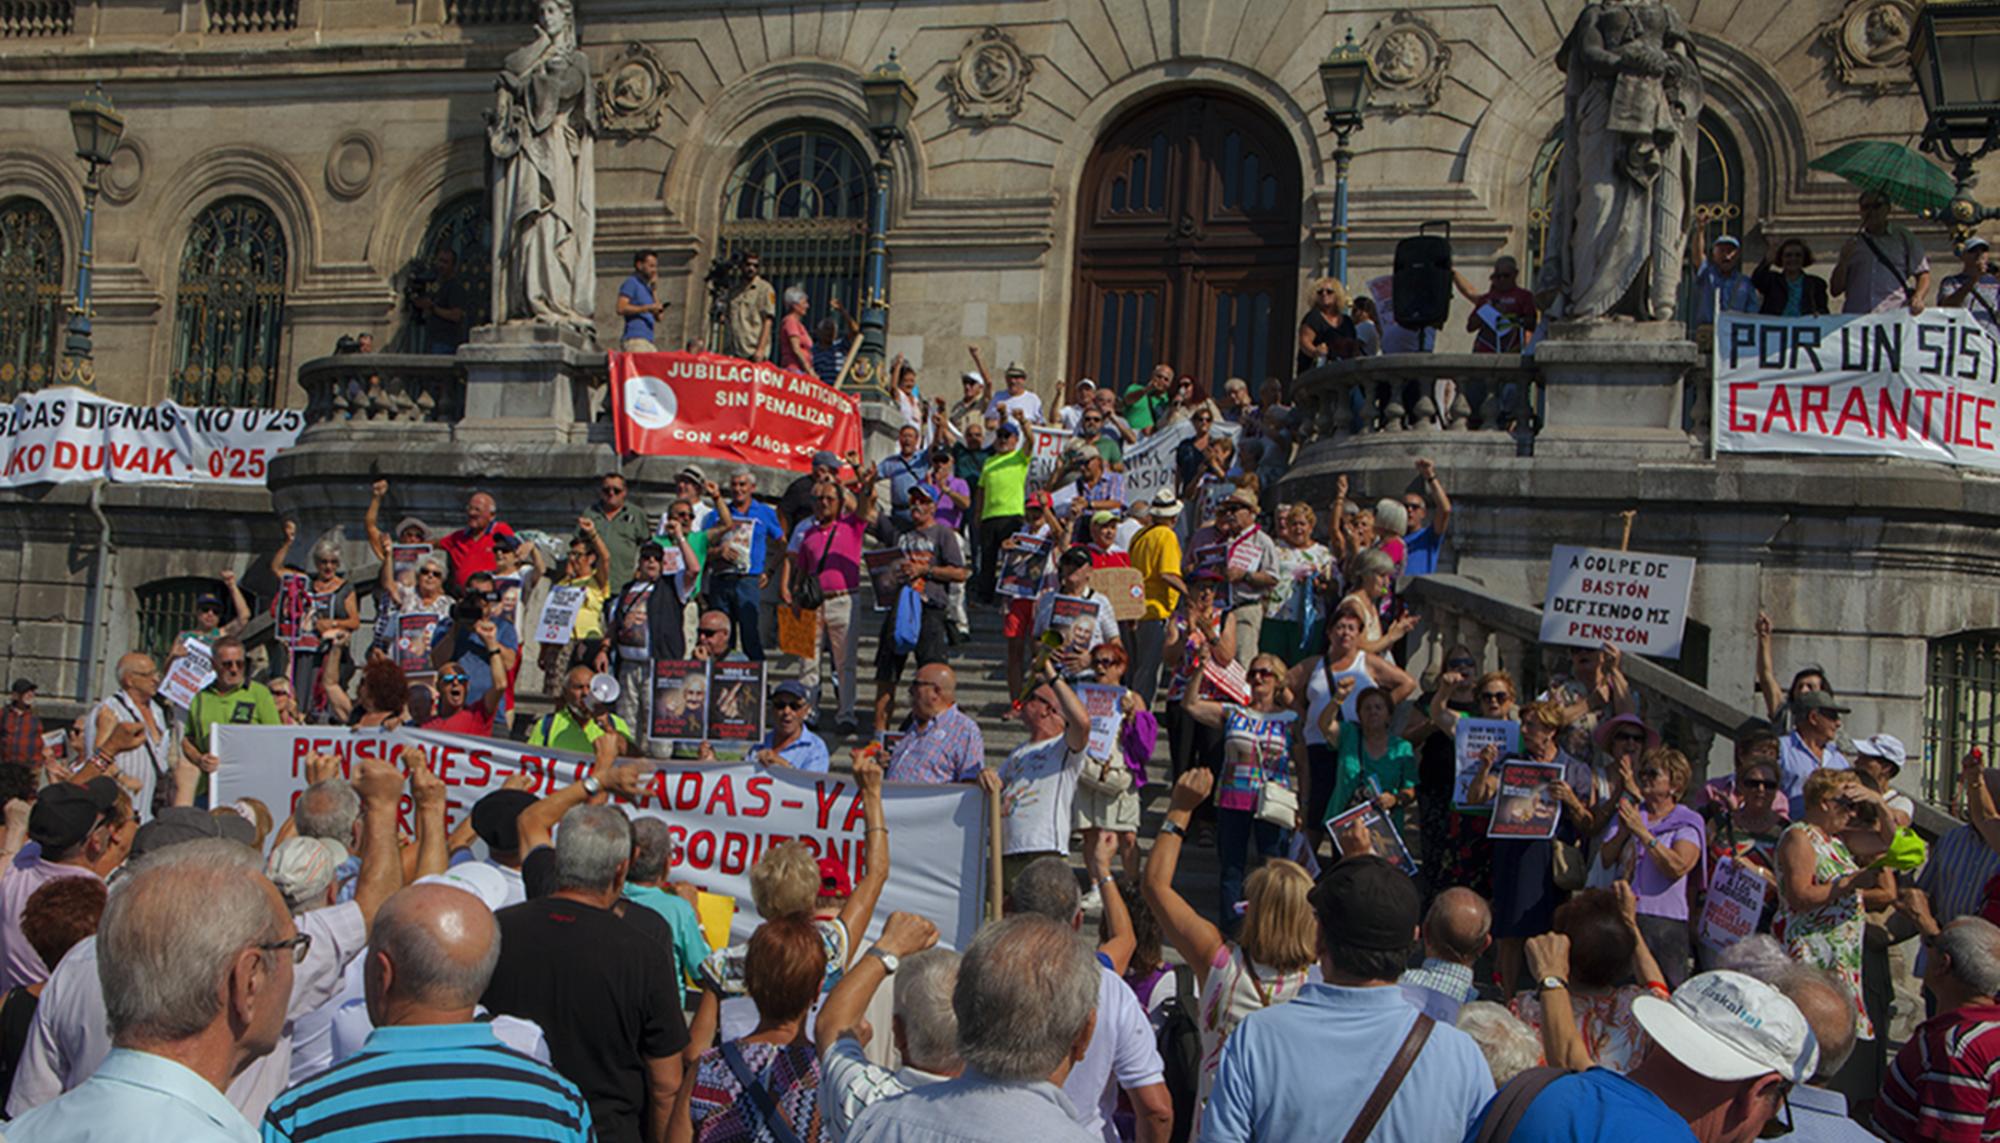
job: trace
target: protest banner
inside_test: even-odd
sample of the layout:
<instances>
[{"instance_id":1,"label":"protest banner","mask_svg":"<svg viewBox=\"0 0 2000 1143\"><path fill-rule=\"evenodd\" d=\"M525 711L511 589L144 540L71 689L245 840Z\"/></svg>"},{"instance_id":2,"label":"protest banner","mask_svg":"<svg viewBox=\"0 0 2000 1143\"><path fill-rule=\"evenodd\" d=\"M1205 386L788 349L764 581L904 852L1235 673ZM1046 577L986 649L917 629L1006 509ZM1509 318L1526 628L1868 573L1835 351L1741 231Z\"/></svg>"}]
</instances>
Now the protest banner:
<instances>
[{"instance_id":1,"label":"protest banner","mask_svg":"<svg viewBox=\"0 0 2000 1143\"><path fill-rule=\"evenodd\" d=\"M1047 425L1037 425L1030 428L1031 455L1030 459L1029 478L1032 483L1039 486L1046 486L1056 469L1062 452L1073 435L1070 431Z\"/></svg>"},{"instance_id":2,"label":"protest banner","mask_svg":"<svg viewBox=\"0 0 2000 1143\"><path fill-rule=\"evenodd\" d=\"M1697 940L1715 950L1725 949L1757 931L1770 889L1764 878L1737 858L1731 857L1718 861L1711 877L1698 925Z\"/></svg>"},{"instance_id":3,"label":"protest banner","mask_svg":"<svg viewBox=\"0 0 2000 1143\"><path fill-rule=\"evenodd\" d=\"M1176 462L1179 445L1194 436L1192 423L1186 417L1177 417L1171 422L1133 444L1126 446L1123 454L1125 487L1133 497L1149 497L1161 489L1178 490L1180 486ZM1226 421L1210 425L1210 439L1237 439L1241 426Z\"/></svg>"},{"instance_id":4,"label":"protest banner","mask_svg":"<svg viewBox=\"0 0 2000 1143\"><path fill-rule=\"evenodd\" d=\"M173 707L183 710L190 708L195 695L213 681L217 675L212 666L210 645L191 636L182 640L183 654L174 663L160 683L157 696Z\"/></svg>"},{"instance_id":5,"label":"protest banner","mask_svg":"<svg viewBox=\"0 0 2000 1143\"><path fill-rule=\"evenodd\" d=\"M392 548L392 573L394 580L400 587L415 589L418 564L433 550L429 544L394 544Z\"/></svg>"},{"instance_id":6,"label":"protest banner","mask_svg":"<svg viewBox=\"0 0 2000 1143\"><path fill-rule=\"evenodd\" d=\"M1590 647L1609 643L1624 650L1667 658L1679 657L1696 561L1688 557L1617 551L1558 545L1552 555L1540 635L1542 643Z\"/></svg>"},{"instance_id":7,"label":"protest banner","mask_svg":"<svg viewBox=\"0 0 2000 1143\"><path fill-rule=\"evenodd\" d=\"M706 737L708 711L706 662L698 660L660 660L653 663L651 721L650 738L696 743Z\"/></svg>"},{"instance_id":8,"label":"protest banner","mask_svg":"<svg viewBox=\"0 0 2000 1143\"><path fill-rule=\"evenodd\" d=\"M1501 763L1500 786L1488 827L1487 837L1520 840L1552 838L1559 824L1561 805L1551 787L1563 779L1563 768L1559 764L1512 760Z\"/></svg>"},{"instance_id":9,"label":"protest banner","mask_svg":"<svg viewBox=\"0 0 2000 1143\"><path fill-rule=\"evenodd\" d=\"M768 848L796 838L817 855L837 858L858 882L864 872L866 829L859 789L847 778L744 763L655 765L644 776L645 796L621 805L628 813L663 818L669 825L679 854L671 876L737 902L730 938L743 942L759 923L749 888L749 871ZM459 825L475 802L518 772L535 780L530 792L544 797L592 772L593 758L500 740L409 729L218 725L213 743L223 763L212 779L212 795L220 805L245 796L258 798L283 818L305 787L305 758L310 753L334 754L350 777L364 758L397 762L402 746L418 746L446 787L448 826ZM947 943L963 946L981 922L985 811L976 786L884 783L884 810L894 841L890 877L869 932L875 934L891 911L913 911L937 923ZM400 810L403 828L415 828L407 796Z\"/></svg>"},{"instance_id":10,"label":"protest banner","mask_svg":"<svg viewBox=\"0 0 2000 1143\"><path fill-rule=\"evenodd\" d=\"M670 352L633 354L609 354L615 446L621 455L686 456L808 472L812 455L822 449L844 456L862 449L861 417L857 400L809 375L718 354Z\"/></svg>"},{"instance_id":11,"label":"protest banner","mask_svg":"<svg viewBox=\"0 0 2000 1143\"><path fill-rule=\"evenodd\" d=\"M551 588L544 602L536 627L536 642L547 644L566 644L574 631L577 614L585 602L588 588L584 585L566 586L557 585Z\"/></svg>"},{"instance_id":12,"label":"protest banner","mask_svg":"<svg viewBox=\"0 0 2000 1143\"><path fill-rule=\"evenodd\" d=\"M436 673L430 655L433 638L439 618L426 613L397 615L397 620L394 656L405 674L412 678L426 678Z\"/></svg>"},{"instance_id":13,"label":"protest banner","mask_svg":"<svg viewBox=\"0 0 2000 1143\"><path fill-rule=\"evenodd\" d=\"M1131 566L1095 568L1090 572L1090 587L1110 600L1114 619L1121 621L1135 621L1144 617L1145 609L1144 576Z\"/></svg>"},{"instance_id":14,"label":"protest banner","mask_svg":"<svg viewBox=\"0 0 2000 1143\"><path fill-rule=\"evenodd\" d=\"M706 738L715 743L755 744L763 738L765 731L765 663L738 660L711 663L708 685L709 703Z\"/></svg>"},{"instance_id":15,"label":"protest banner","mask_svg":"<svg viewBox=\"0 0 2000 1143\"><path fill-rule=\"evenodd\" d=\"M0 473L0 487L96 480L124 483L176 482L264 487L270 459L294 444L305 423L303 410L183 406L171 401L154 406L135 406L109 400L77 388L62 387L21 394L0 408L0 451L6 458Z\"/></svg>"},{"instance_id":16,"label":"protest banner","mask_svg":"<svg viewBox=\"0 0 2000 1143\"><path fill-rule=\"evenodd\" d=\"M996 589L997 594L1020 599L1035 599L1042 593L1049 557L1053 549L1053 540L1026 532L1017 532L1002 543Z\"/></svg>"},{"instance_id":17,"label":"protest banner","mask_svg":"<svg viewBox=\"0 0 2000 1143\"><path fill-rule=\"evenodd\" d=\"M1825 456L1895 457L2000 471L2000 416L1996 416L1995 384L2000 382L2000 345L1970 310L1934 308L1914 317L1904 310L1878 314L1789 318L1726 312L1717 315L1713 355L1713 421L1716 451L1798 453Z\"/></svg>"},{"instance_id":18,"label":"protest banner","mask_svg":"<svg viewBox=\"0 0 2000 1143\"><path fill-rule=\"evenodd\" d=\"M1118 743L1123 721L1122 699L1125 692L1124 687L1099 684L1078 684L1074 688L1090 720L1091 730L1086 750L1091 756L1101 759L1122 759Z\"/></svg>"},{"instance_id":19,"label":"protest banner","mask_svg":"<svg viewBox=\"0 0 2000 1143\"><path fill-rule=\"evenodd\" d=\"M1414 877L1418 871L1417 864L1400 835L1391 815L1379 809L1371 802L1365 802L1328 817L1324 825L1333 841L1336 854L1342 857L1349 856L1342 842L1342 834L1359 826L1369 833L1369 852L1382 858L1407 875Z\"/></svg>"},{"instance_id":20,"label":"protest banner","mask_svg":"<svg viewBox=\"0 0 2000 1143\"><path fill-rule=\"evenodd\" d=\"M1474 805L1467 802L1468 787L1480 768L1480 754L1487 745L1495 746L1499 759L1512 757L1519 752L1519 723L1511 720L1482 719L1460 716L1455 724L1454 747L1456 766L1452 804L1457 810L1483 813L1490 812L1490 805Z\"/></svg>"}]
</instances>

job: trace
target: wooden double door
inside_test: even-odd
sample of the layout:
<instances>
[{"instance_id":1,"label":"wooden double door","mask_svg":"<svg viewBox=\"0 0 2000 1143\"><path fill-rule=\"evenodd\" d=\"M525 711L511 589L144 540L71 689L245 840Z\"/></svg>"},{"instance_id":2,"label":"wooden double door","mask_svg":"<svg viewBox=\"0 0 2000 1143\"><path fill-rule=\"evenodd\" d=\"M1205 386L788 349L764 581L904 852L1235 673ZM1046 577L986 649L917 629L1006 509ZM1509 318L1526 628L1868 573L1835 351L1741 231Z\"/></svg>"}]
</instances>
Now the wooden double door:
<instances>
[{"instance_id":1,"label":"wooden double door","mask_svg":"<svg viewBox=\"0 0 2000 1143\"><path fill-rule=\"evenodd\" d=\"M1266 376L1290 377L1294 359L1303 194L1299 163L1289 137L1266 113L1232 96L1201 90L1141 107L1112 125L1086 169L1081 189L1069 378L1088 377L1123 388L1143 380L1160 361L1219 390L1228 377L1243 377L1254 391Z\"/></svg>"}]
</instances>

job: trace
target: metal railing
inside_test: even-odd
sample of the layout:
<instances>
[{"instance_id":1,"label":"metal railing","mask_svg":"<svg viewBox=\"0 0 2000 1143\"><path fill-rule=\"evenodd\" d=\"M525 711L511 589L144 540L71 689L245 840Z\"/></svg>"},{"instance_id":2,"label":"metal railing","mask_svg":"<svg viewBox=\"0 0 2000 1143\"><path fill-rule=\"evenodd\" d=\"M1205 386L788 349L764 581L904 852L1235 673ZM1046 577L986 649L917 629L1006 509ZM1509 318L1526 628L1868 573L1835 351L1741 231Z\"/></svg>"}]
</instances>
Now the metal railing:
<instances>
[{"instance_id":1,"label":"metal railing","mask_svg":"<svg viewBox=\"0 0 2000 1143\"><path fill-rule=\"evenodd\" d=\"M1929 648L1926 675L1922 780L1925 797L1946 804L1956 804L1958 762L1970 749L1979 748L1990 758L2000 758L2000 630L1968 632L1932 641Z\"/></svg>"},{"instance_id":2,"label":"metal railing","mask_svg":"<svg viewBox=\"0 0 2000 1143\"><path fill-rule=\"evenodd\" d=\"M1299 375L1294 384L1295 400L1304 413L1302 443L1315 440L1345 441L1356 437L1413 432L1511 433L1530 437L1538 425L1539 377L1532 363L1515 354L1438 353L1434 354L1392 354L1332 362Z\"/></svg>"},{"instance_id":3,"label":"metal railing","mask_svg":"<svg viewBox=\"0 0 2000 1143\"><path fill-rule=\"evenodd\" d=\"M351 423L397 425L458 422L463 413L465 376L453 357L409 354L343 354L311 360L299 366L299 383L308 396L305 412L307 426L328 423Z\"/></svg>"}]
</instances>

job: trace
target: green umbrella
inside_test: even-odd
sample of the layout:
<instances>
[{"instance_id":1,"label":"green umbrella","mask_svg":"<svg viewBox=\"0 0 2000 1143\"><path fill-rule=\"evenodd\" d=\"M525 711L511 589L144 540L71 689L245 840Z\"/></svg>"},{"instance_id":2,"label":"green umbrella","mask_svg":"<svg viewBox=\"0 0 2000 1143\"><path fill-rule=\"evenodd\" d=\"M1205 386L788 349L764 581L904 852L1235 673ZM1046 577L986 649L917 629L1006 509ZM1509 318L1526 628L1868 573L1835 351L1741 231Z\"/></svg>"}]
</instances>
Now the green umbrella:
<instances>
[{"instance_id":1,"label":"green umbrella","mask_svg":"<svg viewBox=\"0 0 2000 1143\"><path fill-rule=\"evenodd\" d=\"M1903 145L1880 140L1864 140L1847 144L1809 163L1809 168L1837 175L1865 191L1879 192L1893 204L1917 214L1941 213L1956 194L1956 187L1951 175L1918 153Z\"/></svg>"}]
</instances>

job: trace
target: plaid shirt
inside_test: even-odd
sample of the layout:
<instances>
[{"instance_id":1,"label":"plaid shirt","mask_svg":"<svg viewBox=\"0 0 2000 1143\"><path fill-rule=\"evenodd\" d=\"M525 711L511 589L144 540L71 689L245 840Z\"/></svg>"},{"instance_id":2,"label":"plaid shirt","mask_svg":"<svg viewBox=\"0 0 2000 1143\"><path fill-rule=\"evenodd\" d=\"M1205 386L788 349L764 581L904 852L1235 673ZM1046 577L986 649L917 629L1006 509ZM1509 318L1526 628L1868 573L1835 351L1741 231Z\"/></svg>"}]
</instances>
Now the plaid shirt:
<instances>
[{"instance_id":1,"label":"plaid shirt","mask_svg":"<svg viewBox=\"0 0 2000 1143\"><path fill-rule=\"evenodd\" d=\"M44 732L41 721L31 708L10 703L0 714L0 763L25 766L39 766L42 758L42 736Z\"/></svg>"},{"instance_id":2,"label":"plaid shirt","mask_svg":"<svg viewBox=\"0 0 2000 1143\"><path fill-rule=\"evenodd\" d=\"M888 781L939 784L975 781L985 765L983 735L977 723L955 704L926 723L913 718L908 732L896 745L886 766L885 777Z\"/></svg>"}]
</instances>

